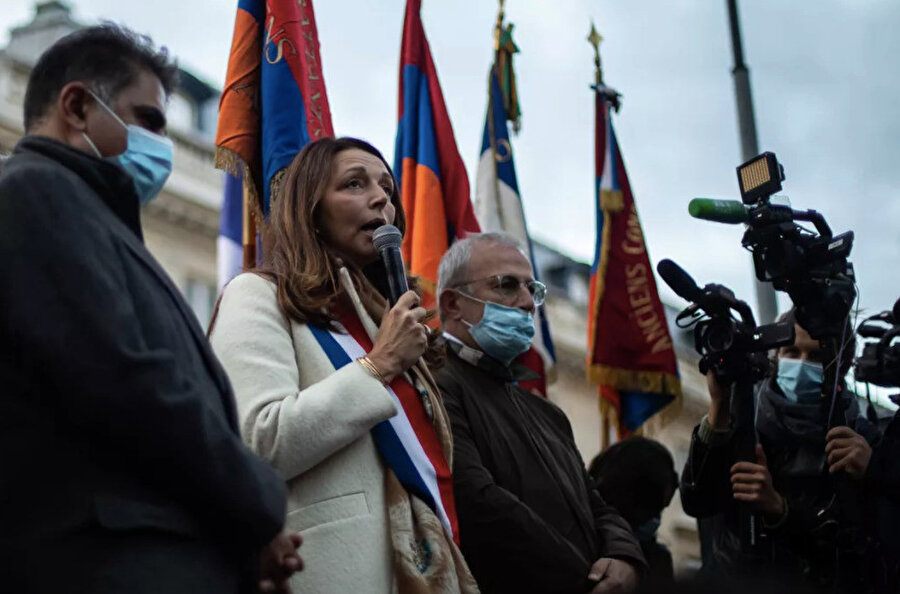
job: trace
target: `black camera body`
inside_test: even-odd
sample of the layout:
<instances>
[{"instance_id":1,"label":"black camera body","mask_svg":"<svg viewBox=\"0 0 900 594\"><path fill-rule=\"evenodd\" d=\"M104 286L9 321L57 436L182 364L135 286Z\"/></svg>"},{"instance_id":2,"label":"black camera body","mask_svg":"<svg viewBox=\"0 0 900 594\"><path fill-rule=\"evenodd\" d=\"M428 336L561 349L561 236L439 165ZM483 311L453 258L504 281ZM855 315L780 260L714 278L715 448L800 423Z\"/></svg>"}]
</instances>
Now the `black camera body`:
<instances>
[{"instance_id":1,"label":"black camera body","mask_svg":"<svg viewBox=\"0 0 900 594\"><path fill-rule=\"evenodd\" d=\"M679 325L688 320L682 327L694 326L695 348L700 355L699 369L703 375L712 370L720 384L727 385L740 381L757 382L771 371L767 351L794 343L795 335L793 324L772 324L757 326L752 311L747 303L738 299L730 289L722 285L711 283L700 289L691 276L671 260L663 259L656 268L663 280L680 296L691 303L677 318Z\"/></svg>"},{"instance_id":2,"label":"black camera body","mask_svg":"<svg viewBox=\"0 0 900 594\"><path fill-rule=\"evenodd\" d=\"M787 292L796 308L797 321L816 340L840 337L856 296L854 268L848 259L855 235L850 231L835 236L821 214L813 210L799 211L769 202L773 193L780 190L785 174L774 153L767 152L737 167L743 203L750 206L747 216L747 229L742 239L742 245L752 253L756 277L762 282L771 282L776 290ZM798 225L797 220L813 223L816 233Z\"/></svg>"},{"instance_id":3,"label":"black camera body","mask_svg":"<svg viewBox=\"0 0 900 594\"><path fill-rule=\"evenodd\" d=\"M855 378L860 381L884 387L900 387L900 342L895 341L900 335L900 299L894 304L893 311L885 311L870 317L861 324L857 331L858 335L865 340L861 355L855 360Z\"/></svg>"}]
</instances>

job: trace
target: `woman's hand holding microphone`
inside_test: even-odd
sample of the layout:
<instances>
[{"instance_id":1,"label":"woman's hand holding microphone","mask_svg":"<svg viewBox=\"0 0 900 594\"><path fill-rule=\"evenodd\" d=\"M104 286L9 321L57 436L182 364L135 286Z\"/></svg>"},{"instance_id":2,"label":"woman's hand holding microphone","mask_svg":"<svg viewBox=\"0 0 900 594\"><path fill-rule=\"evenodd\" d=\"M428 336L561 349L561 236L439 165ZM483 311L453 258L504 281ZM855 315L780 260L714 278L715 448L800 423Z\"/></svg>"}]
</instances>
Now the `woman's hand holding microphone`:
<instances>
[{"instance_id":1,"label":"woman's hand holding microphone","mask_svg":"<svg viewBox=\"0 0 900 594\"><path fill-rule=\"evenodd\" d=\"M395 305L384 314L373 348L366 358L384 382L388 383L411 367L427 350L429 331L423 322L427 314L426 309L420 306L421 299L415 292L410 290L402 295Z\"/></svg>"}]
</instances>

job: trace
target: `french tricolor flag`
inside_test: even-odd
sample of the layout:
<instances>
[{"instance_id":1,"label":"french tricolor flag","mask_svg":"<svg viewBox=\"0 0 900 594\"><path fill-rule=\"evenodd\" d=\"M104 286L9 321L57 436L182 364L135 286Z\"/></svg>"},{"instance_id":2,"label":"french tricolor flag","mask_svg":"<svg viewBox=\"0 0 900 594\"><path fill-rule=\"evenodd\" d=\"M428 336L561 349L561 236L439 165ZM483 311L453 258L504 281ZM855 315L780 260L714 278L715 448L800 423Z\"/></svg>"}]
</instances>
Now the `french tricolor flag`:
<instances>
[{"instance_id":1,"label":"french tricolor flag","mask_svg":"<svg viewBox=\"0 0 900 594\"><path fill-rule=\"evenodd\" d=\"M485 124L480 159L477 172L474 206L477 218L483 231L503 231L515 237L528 251L536 279L538 274L531 242L520 197L507 124L507 116L496 68L491 69L488 108ZM541 305L536 312L535 327L536 331L531 350L522 355L519 361L540 375L540 381L523 383L523 388L536 390L546 396L546 377L552 377L556 358L545 309Z\"/></svg>"}]
</instances>

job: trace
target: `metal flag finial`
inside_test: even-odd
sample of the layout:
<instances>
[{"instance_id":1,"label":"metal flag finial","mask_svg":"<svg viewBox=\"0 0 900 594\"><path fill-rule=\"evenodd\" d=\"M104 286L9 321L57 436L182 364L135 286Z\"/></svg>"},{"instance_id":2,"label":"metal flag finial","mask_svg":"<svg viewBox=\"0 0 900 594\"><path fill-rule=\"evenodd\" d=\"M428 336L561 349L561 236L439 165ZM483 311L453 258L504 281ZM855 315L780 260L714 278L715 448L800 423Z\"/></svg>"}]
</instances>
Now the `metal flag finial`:
<instances>
[{"instance_id":1,"label":"metal flag finial","mask_svg":"<svg viewBox=\"0 0 900 594\"><path fill-rule=\"evenodd\" d=\"M498 78L502 94L503 104L508 120L512 123L514 132L518 133L521 125L521 115L518 97L515 73L512 62L514 54L520 52L512 37L514 27L512 23L504 24L505 15L504 8L505 0L499 0L499 9L494 32L494 42L495 58L493 70ZM489 94L493 88L489 86Z\"/></svg>"},{"instance_id":2,"label":"metal flag finial","mask_svg":"<svg viewBox=\"0 0 900 594\"><path fill-rule=\"evenodd\" d=\"M591 29L587 39L594 49L594 59L596 71L596 85L602 85L602 70L599 51L599 44L603 41L603 37L597 31L592 20L591 22Z\"/></svg>"},{"instance_id":3,"label":"metal flag finial","mask_svg":"<svg viewBox=\"0 0 900 594\"><path fill-rule=\"evenodd\" d=\"M594 47L594 66L597 70L596 71L597 80L594 82L599 85L603 85L603 69L600 65L600 42L603 41L603 36L597 32L597 27L594 26L594 21L591 21L591 31L587 37L588 42Z\"/></svg>"},{"instance_id":4,"label":"metal flag finial","mask_svg":"<svg viewBox=\"0 0 900 594\"><path fill-rule=\"evenodd\" d=\"M593 87L596 91L604 96L616 112L619 110L621 94L611 88L606 86L603 81L603 74L599 50L599 46L603 39L596 29L592 20L591 23L591 29L587 39L594 49L595 77L595 83Z\"/></svg>"}]
</instances>

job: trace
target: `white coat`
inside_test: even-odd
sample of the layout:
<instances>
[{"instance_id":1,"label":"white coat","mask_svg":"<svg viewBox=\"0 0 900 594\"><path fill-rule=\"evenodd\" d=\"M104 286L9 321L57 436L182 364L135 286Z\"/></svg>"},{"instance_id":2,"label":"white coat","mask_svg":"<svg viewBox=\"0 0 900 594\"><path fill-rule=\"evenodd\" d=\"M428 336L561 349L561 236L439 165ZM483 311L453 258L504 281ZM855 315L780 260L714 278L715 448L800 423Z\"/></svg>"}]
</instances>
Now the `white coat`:
<instances>
[{"instance_id":1,"label":"white coat","mask_svg":"<svg viewBox=\"0 0 900 594\"><path fill-rule=\"evenodd\" d=\"M336 370L306 325L287 320L277 304L274 284L255 274L240 274L226 286L210 339L214 350L226 370L234 388L243 440L285 477L289 490L287 528L301 531L304 541L299 551L306 567L291 580L294 593L388 593L396 591L392 566L392 550L385 497L385 466L370 435L372 427L397 413L393 399L384 386L356 362Z\"/></svg>"}]
</instances>

